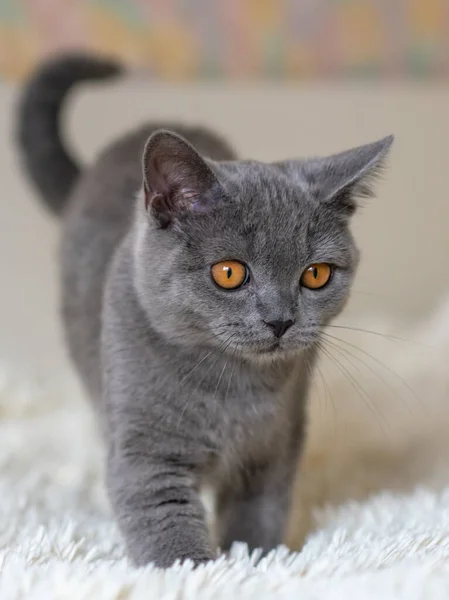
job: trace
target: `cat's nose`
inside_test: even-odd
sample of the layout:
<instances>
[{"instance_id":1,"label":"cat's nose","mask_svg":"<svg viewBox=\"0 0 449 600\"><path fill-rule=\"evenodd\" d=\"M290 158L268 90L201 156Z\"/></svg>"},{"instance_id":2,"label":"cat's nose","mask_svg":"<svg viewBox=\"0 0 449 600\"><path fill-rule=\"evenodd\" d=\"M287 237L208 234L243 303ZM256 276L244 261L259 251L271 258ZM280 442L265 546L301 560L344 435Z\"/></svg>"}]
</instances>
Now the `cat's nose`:
<instances>
[{"instance_id":1,"label":"cat's nose","mask_svg":"<svg viewBox=\"0 0 449 600\"><path fill-rule=\"evenodd\" d=\"M286 320L280 320L264 321L267 326L273 330L274 334L277 338L281 338L285 333L295 322L291 319Z\"/></svg>"}]
</instances>

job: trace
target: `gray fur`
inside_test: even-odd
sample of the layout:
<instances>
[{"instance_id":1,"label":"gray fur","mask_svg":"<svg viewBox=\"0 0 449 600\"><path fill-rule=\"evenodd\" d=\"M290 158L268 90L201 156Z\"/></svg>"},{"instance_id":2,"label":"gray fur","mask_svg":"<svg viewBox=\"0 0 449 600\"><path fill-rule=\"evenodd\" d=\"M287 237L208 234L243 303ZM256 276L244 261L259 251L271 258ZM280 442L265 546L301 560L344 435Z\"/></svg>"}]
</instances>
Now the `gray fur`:
<instances>
[{"instance_id":1,"label":"gray fur","mask_svg":"<svg viewBox=\"0 0 449 600\"><path fill-rule=\"evenodd\" d=\"M133 561L140 566L149 562L166 568L176 560L192 559L196 564L216 557L198 492L205 483L217 490L218 544L224 550L236 539L267 550L282 542L298 458L304 438L307 387L320 330L341 311L348 297L359 256L349 230L349 218L356 206L356 198L369 192L367 185L383 161L392 141L392 137L332 157L267 164L236 160L228 145L208 130L170 126L150 126L130 134L113 144L81 175L71 195L63 220L61 259L64 322L70 354L98 410L108 447L107 483L111 502ZM225 259L238 259L250 265L250 282L233 293L221 290L211 281L210 265ZM336 266L333 277L325 288L315 291L300 287L300 275L309 264L326 261ZM279 340L264 321L291 320L295 322Z\"/></svg>"}]
</instances>

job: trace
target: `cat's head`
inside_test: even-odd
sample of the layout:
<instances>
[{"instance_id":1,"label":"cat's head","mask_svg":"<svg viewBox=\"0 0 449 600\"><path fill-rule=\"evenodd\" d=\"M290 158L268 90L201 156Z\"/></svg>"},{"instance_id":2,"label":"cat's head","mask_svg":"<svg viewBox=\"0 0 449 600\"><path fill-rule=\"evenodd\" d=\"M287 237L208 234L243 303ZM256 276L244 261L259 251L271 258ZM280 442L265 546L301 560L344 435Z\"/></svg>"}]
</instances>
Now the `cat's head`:
<instances>
[{"instance_id":1,"label":"cat's head","mask_svg":"<svg viewBox=\"0 0 449 600\"><path fill-rule=\"evenodd\" d=\"M154 328L174 343L190 345L202 344L219 347L224 351L256 358L278 357L307 348L315 341L319 329L340 313L348 297L358 261L358 253L349 229L350 218L357 206L358 199L371 194L371 185L392 143L391 137L329 157L267 164L249 161L214 162L204 158L184 139L166 130L151 135L144 152L144 190L139 200L135 249L136 287L141 302Z\"/></svg>"}]
</instances>

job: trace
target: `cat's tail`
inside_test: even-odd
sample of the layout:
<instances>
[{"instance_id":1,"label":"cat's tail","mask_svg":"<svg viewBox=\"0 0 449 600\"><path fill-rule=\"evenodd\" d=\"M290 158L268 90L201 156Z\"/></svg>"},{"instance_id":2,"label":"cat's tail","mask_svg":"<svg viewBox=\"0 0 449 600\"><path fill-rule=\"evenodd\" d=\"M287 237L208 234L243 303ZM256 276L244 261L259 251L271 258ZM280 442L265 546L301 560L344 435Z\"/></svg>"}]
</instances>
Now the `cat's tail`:
<instances>
[{"instance_id":1,"label":"cat's tail","mask_svg":"<svg viewBox=\"0 0 449 600\"><path fill-rule=\"evenodd\" d=\"M65 100L72 87L81 81L109 79L118 75L123 71L121 66L111 61L81 54L60 56L49 60L38 67L26 83L19 104L17 139L25 171L47 206L55 214L61 213L71 190L79 175L80 168L77 162L66 148L61 135L61 111Z\"/></svg>"}]
</instances>

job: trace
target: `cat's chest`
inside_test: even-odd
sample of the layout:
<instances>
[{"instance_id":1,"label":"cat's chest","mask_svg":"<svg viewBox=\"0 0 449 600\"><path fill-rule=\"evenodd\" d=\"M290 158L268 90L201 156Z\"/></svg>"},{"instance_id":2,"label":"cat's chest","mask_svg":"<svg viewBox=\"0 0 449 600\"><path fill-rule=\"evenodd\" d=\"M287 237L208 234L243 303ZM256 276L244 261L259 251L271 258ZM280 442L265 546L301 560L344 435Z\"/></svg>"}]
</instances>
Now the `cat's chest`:
<instances>
[{"instance_id":1,"label":"cat's chest","mask_svg":"<svg viewBox=\"0 0 449 600\"><path fill-rule=\"evenodd\" d=\"M247 456L260 453L264 448L268 450L281 442L289 432L297 413L304 402L303 384L300 364L293 364L279 379L254 376L253 372L247 373L239 373L238 379L230 385L225 394L218 398L214 398L215 408L210 415L211 430L218 432L219 444L225 456L227 453Z\"/></svg>"},{"instance_id":2,"label":"cat's chest","mask_svg":"<svg viewBox=\"0 0 449 600\"><path fill-rule=\"evenodd\" d=\"M174 432L206 468L219 462L236 463L266 454L273 454L279 446L287 442L296 421L303 413L307 383L307 371L304 359L296 358L287 364L261 365L233 363L228 359L209 355L197 356L184 356L178 361L179 371L158 379L148 379L144 389L151 391L146 406L149 414L148 422L163 428L169 437ZM147 379L157 371L153 368L146 371Z\"/></svg>"}]
</instances>

